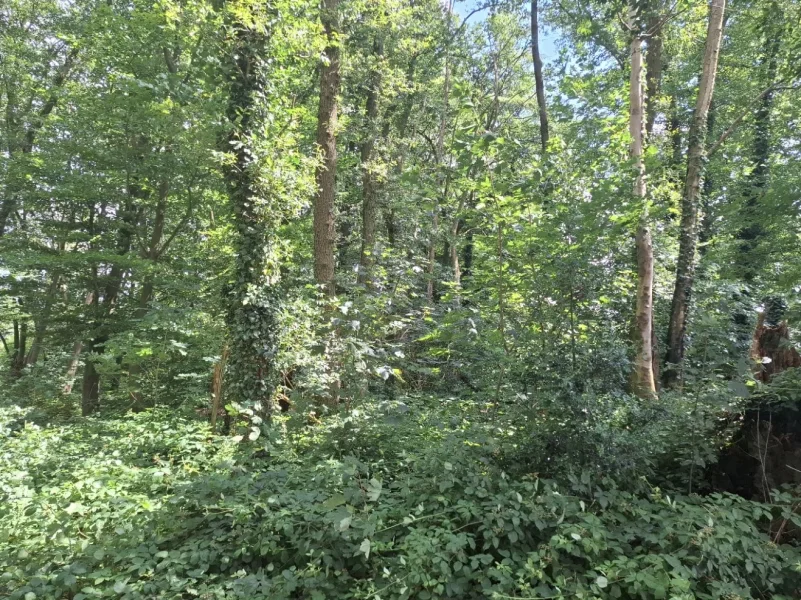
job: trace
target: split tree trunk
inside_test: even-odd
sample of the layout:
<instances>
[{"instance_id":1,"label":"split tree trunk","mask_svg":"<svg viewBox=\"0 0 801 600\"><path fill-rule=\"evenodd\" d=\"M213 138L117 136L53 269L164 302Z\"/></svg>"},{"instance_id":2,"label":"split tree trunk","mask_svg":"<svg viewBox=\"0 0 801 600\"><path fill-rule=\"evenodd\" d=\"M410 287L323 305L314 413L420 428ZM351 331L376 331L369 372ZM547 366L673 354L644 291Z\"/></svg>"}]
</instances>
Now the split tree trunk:
<instances>
[{"instance_id":1,"label":"split tree trunk","mask_svg":"<svg viewBox=\"0 0 801 600\"><path fill-rule=\"evenodd\" d=\"M531 0L531 26L532 56L534 65L535 77L535 84L540 125L540 135L543 152L547 151L547 146L549 139L549 127L544 88L543 75L543 66L540 54L539 47L538 4L538 0Z\"/></svg>"},{"instance_id":2,"label":"split tree trunk","mask_svg":"<svg viewBox=\"0 0 801 600\"><path fill-rule=\"evenodd\" d=\"M321 153L321 160L316 172L317 193L314 202L313 216L314 240L314 272L316 281L328 296L335 295L335 266L334 255L336 231L335 226L335 210L337 151L336 143L338 110L337 102L340 89L340 52L337 27L338 23L337 11L339 0L323 0L321 19L325 32L327 43L324 51L325 61L321 68L320 87L316 141Z\"/></svg>"},{"instance_id":3,"label":"split tree trunk","mask_svg":"<svg viewBox=\"0 0 801 600\"><path fill-rule=\"evenodd\" d=\"M632 391L641 398L656 398L656 389L653 366L653 287L654 257L650 230L648 226L648 217L646 199L645 167L643 159L643 98L642 75L643 68L642 51L642 38L636 34L631 44L630 105L629 127L631 138L631 154L635 169L634 195L640 198L643 206L640 221L636 235L637 279L635 322L636 331L635 344L635 354L632 377Z\"/></svg>"},{"instance_id":4,"label":"split tree trunk","mask_svg":"<svg viewBox=\"0 0 801 600\"><path fill-rule=\"evenodd\" d=\"M687 170L684 193L681 205L682 211L679 256L668 331L664 380L666 385L673 386L677 383L684 354L687 317L695 270L695 258L698 234L698 205L704 161L707 118L715 84L718 60L721 45L725 7L725 0L712 0L710 4L707 37L697 100L694 115L689 134Z\"/></svg>"}]
</instances>

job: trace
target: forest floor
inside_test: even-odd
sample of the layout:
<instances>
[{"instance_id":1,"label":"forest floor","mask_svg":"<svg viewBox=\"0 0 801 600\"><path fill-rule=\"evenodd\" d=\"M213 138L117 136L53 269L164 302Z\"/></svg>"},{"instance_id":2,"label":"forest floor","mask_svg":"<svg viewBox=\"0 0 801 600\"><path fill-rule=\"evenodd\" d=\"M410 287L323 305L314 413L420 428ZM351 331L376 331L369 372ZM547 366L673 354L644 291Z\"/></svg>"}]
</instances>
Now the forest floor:
<instances>
[{"instance_id":1,"label":"forest floor","mask_svg":"<svg viewBox=\"0 0 801 600\"><path fill-rule=\"evenodd\" d=\"M778 497L771 506L724 494L684 495L661 489L633 471L616 482L601 470L570 469L577 456L545 456L552 438L531 434L544 423L526 423L520 412L448 398L419 398L385 402L326 418L323 425L308 426L301 415L284 418L266 431L244 429L241 436L212 435L206 423L159 410L52 426L24 424L22 409L3 408L0 423L0 596L16 599L287 598L735 598L793 598L801 587L801 550L775 531L782 519L793 518L791 497ZM536 474L552 460L561 477Z\"/></svg>"}]
</instances>

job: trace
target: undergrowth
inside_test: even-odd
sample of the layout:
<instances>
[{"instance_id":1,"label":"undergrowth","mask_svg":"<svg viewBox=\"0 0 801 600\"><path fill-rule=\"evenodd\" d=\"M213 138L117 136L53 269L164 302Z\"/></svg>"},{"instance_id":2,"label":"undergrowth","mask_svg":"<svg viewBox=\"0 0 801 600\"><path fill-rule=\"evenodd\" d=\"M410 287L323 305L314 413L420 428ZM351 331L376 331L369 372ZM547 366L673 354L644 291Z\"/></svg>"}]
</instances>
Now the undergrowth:
<instances>
[{"instance_id":1,"label":"undergrowth","mask_svg":"<svg viewBox=\"0 0 801 600\"><path fill-rule=\"evenodd\" d=\"M211 435L206 425L162 411L152 411L117 419L92 419L75 426L48 427L25 423L20 410L4 409L1 428L2 477L0 485L0 595L14 599L235 599L574 598L791 598L801 584L801 551L772 537L770 523L793 516L790 495L777 496L779 504L767 505L719 494L686 497L662 491L629 469L619 482L600 470L583 469L558 482L512 464L528 446L520 440L531 433L519 415L496 407L443 400L438 410L422 410L412 398L327 418L323 426L309 427L296 415L253 440Z\"/></svg>"}]
</instances>

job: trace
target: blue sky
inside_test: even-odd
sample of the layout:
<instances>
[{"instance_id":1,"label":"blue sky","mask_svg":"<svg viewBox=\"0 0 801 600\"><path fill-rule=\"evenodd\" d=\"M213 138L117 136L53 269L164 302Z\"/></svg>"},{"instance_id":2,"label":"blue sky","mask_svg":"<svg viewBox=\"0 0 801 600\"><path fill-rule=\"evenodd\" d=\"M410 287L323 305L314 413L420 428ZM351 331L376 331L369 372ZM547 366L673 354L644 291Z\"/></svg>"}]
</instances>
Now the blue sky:
<instances>
[{"instance_id":1,"label":"blue sky","mask_svg":"<svg viewBox=\"0 0 801 600\"><path fill-rule=\"evenodd\" d=\"M556 36L550 31L544 31L540 25L540 53L542 58L545 63L549 63L558 57L558 51L555 45ZM476 7L485 4L488 0L455 0L454 10L456 14L463 18L473 11ZM485 18L490 10L483 10L473 15L470 19L470 23L475 23Z\"/></svg>"}]
</instances>

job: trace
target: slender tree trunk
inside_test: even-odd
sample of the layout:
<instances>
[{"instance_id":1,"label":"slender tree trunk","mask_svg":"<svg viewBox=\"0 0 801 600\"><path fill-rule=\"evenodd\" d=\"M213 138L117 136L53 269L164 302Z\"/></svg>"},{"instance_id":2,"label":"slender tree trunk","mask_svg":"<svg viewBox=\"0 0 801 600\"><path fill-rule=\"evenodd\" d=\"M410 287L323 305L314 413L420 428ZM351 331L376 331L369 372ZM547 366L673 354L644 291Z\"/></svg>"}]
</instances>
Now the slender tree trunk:
<instances>
[{"instance_id":1,"label":"slender tree trunk","mask_svg":"<svg viewBox=\"0 0 801 600\"><path fill-rule=\"evenodd\" d=\"M631 43L630 114L631 156L634 162L635 172L634 195L642 200L643 208L636 235L637 279L635 321L636 332L635 343L635 354L632 378L633 392L642 398L656 398L656 388L653 367L653 282L654 260L650 229L649 230L646 197L645 165L643 159L643 135L642 40L639 35L635 35Z\"/></svg>"},{"instance_id":2,"label":"slender tree trunk","mask_svg":"<svg viewBox=\"0 0 801 600\"><path fill-rule=\"evenodd\" d=\"M25 360L26 365L36 365L44 343L44 339L53 303L55 299L61 279L60 275L55 275L45 294L44 305L41 313L35 321L34 330L34 338L29 352Z\"/></svg>"},{"instance_id":3,"label":"slender tree trunk","mask_svg":"<svg viewBox=\"0 0 801 600\"><path fill-rule=\"evenodd\" d=\"M83 346L83 340L79 340L74 343L65 377L65 383L62 391L65 395L69 395L72 391L79 364ZM84 304L87 306L91 306L94 302L95 292L90 292L86 295Z\"/></svg>"},{"instance_id":4,"label":"slender tree trunk","mask_svg":"<svg viewBox=\"0 0 801 600\"><path fill-rule=\"evenodd\" d=\"M645 131L649 137L652 133L657 114L657 102L662 80L663 65L662 52L663 48L662 29L662 15L654 14L648 18L647 24L648 34L646 60L646 112Z\"/></svg>"},{"instance_id":5,"label":"slender tree trunk","mask_svg":"<svg viewBox=\"0 0 801 600\"><path fill-rule=\"evenodd\" d=\"M707 249L707 243L712 239L714 226L714 217L711 199L714 188L714 183L713 178L710 172L705 170L703 180L701 195L701 205L702 209L701 224L699 235L699 241L700 245L699 252L702 258L706 253ZM715 118L716 112L714 98L710 103L707 119L706 138L706 147L709 148L710 144L714 142Z\"/></svg>"},{"instance_id":6,"label":"slender tree trunk","mask_svg":"<svg viewBox=\"0 0 801 600\"><path fill-rule=\"evenodd\" d=\"M13 324L14 338L14 351L11 358L11 373L13 377L17 378L21 377L26 363L27 339L28 325L27 321L14 320Z\"/></svg>"},{"instance_id":7,"label":"slender tree trunk","mask_svg":"<svg viewBox=\"0 0 801 600\"><path fill-rule=\"evenodd\" d=\"M97 294L93 294L93 303L96 307L95 314L96 318L95 337L85 344L86 357L84 371L84 379L82 387L82 412L85 417L99 407L100 374L91 358L91 354L102 354L109 337L108 322L116 306L125 275L126 270L120 263L115 261L109 270L101 301ZM128 254L132 245L137 215L136 200L144 197L145 192L139 183L133 183L129 186L128 195L121 210L117 238L117 255L122 256Z\"/></svg>"},{"instance_id":8,"label":"slender tree trunk","mask_svg":"<svg viewBox=\"0 0 801 600\"><path fill-rule=\"evenodd\" d=\"M710 4L707 37L697 100L689 135L687 171L684 193L681 204L682 210L679 256L668 331L664 379L665 385L674 386L678 381L685 348L686 323L694 276L697 239L698 204L704 160L707 117L714 90L718 60L722 38L725 0L712 0Z\"/></svg>"},{"instance_id":9,"label":"slender tree trunk","mask_svg":"<svg viewBox=\"0 0 801 600\"><path fill-rule=\"evenodd\" d=\"M337 13L339 0L323 0L321 19L325 32L327 43L324 53L325 61L321 68L320 91L316 140L321 153L321 161L316 171L317 193L314 202L314 272L316 281L329 296L336 294L334 254L336 232L335 225L335 212L337 149L336 145L338 110L338 96L340 89L340 52L338 35L338 18Z\"/></svg>"},{"instance_id":10,"label":"slender tree trunk","mask_svg":"<svg viewBox=\"0 0 801 600\"><path fill-rule=\"evenodd\" d=\"M451 77L450 54L451 35L450 30L450 21L453 10L453 0L448 0L447 11L448 38L445 43L443 98L443 105L439 125L436 149L436 158L442 182L442 201L446 199L448 188L448 177L444 173L444 145L449 109ZM428 268L428 278L426 292L426 296L429 303L433 303L435 299L435 284L436 248L439 237L440 217L440 197L436 194L433 211L431 236L429 241L427 254Z\"/></svg>"},{"instance_id":11,"label":"slender tree trunk","mask_svg":"<svg viewBox=\"0 0 801 600\"><path fill-rule=\"evenodd\" d=\"M371 280L371 271L374 259L378 213L377 192L377 184L372 163L375 146L375 142L378 114L378 99L381 83L381 64L376 64L373 71L366 101L366 127L365 138L361 148L362 186L362 234L360 260L358 279L359 283L364 284ZM378 37L374 42L373 55L374 60L380 61L383 55L383 44Z\"/></svg>"},{"instance_id":12,"label":"slender tree trunk","mask_svg":"<svg viewBox=\"0 0 801 600\"><path fill-rule=\"evenodd\" d=\"M535 83L540 125L540 135L543 152L547 151L547 146L549 138L549 128L543 78L543 64L540 56L539 45L538 6L538 0L531 0L531 27L532 55L535 73Z\"/></svg>"},{"instance_id":13,"label":"slender tree trunk","mask_svg":"<svg viewBox=\"0 0 801 600\"><path fill-rule=\"evenodd\" d=\"M83 347L83 342L81 341L74 342L65 378L65 383L61 393L68 395L72 392L73 387L78 368Z\"/></svg>"},{"instance_id":14,"label":"slender tree trunk","mask_svg":"<svg viewBox=\"0 0 801 600\"><path fill-rule=\"evenodd\" d=\"M92 358L92 355L102 353L104 340L101 339L99 347L95 347L95 342L94 340L87 344L85 349L87 358L84 367L84 374L82 382L82 398L81 402L82 416L86 417L94 413L99 407L100 375Z\"/></svg>"}]
</instances>

